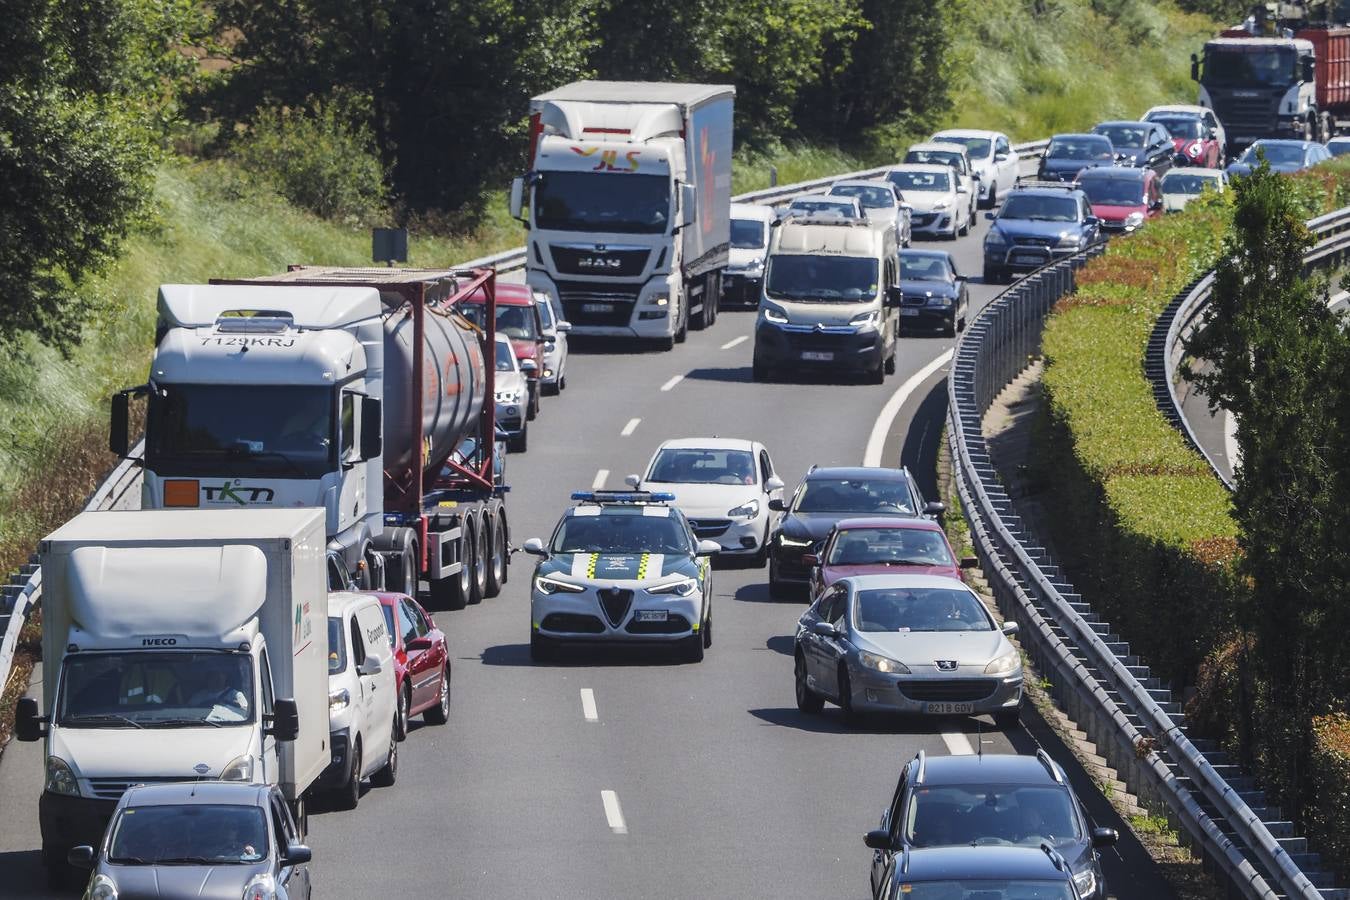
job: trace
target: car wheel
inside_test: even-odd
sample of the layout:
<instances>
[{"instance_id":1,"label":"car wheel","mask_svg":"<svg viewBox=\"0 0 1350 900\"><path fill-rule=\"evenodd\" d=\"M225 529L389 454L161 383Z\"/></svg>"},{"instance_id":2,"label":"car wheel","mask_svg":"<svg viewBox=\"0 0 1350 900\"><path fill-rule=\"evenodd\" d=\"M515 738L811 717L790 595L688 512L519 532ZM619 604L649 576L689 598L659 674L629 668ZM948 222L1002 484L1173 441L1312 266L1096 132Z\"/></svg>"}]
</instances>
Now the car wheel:
<instances>
[{"instance_id":1,"label":"car wheel","mask_svg":"<svg viewBox=\"0 0 1350 900\"><path fill-rule=\"evenodd\" d=\"M528 442L528 426L523 423L519 433L509 438L507 442L507 448L508 452L519 453L527 452Z\"/></svg>"},{"instance_id":2,"label":"car wheel","mask_svg":"<svg viewBox=\"0 0 1350 900\"><path fill-rule=\"evenodd\" d=\"M371 781L373 786L384 788L393 786L396 782L397 778L399 753L397 740L392 735L385 765L372 776Z\"/></svg>"},{"instance_id":3,"label":"car wheel","mask_svg":"<svg viewBox=\"0 0 1350 900\"><path fill-rule=\"evenodd\" d=\"M54 891L64 891L71 887L74 880L74 873L66 858L65 853L53 845L44 844L41 851L42 860L45 871L48 888Z\"/></svg>"},{"instance_id":4,"label":"car wheel","mask_svg":"<svg viewBox=\"0 0 1350 900\"><path fill-rule=\"evenodd\" d=\"M530 390L527 404L526 417L527 421L534 421L537 417L540 407L540 399L539 394L534 390Z\"/></svg>"},{"instance_id":5,"label":"car wheel","mask_svg":"<svg viewBox=\"0 0 1350 900\"><path fill-rule=\"evenodd\" d=\"M851 682L846 663L840 662L838 680L839 688L839 697L838 704L841 710L843 721L849 725L855 725L859 722L860 714L853 708Z\"/></svg>"},{"instance_id":6,"label":"car wheel","mask_svg":"<svg viewBox=\"0 0 1350 900\"><path fill-rule=\"evenodd\" d=\"M399 695L394 722L394 736L397 741L402 741L406 739L408 731L408 722L410 707L409 687L405 684Z\"/></svg>"},{"instance_id":7,"label":"car wheel","mask_svg":"<svg viewBox=\"0 0 1350 900\"><path fill-rule=\"evenodd\" d=\"M1000 284L1005 280L1005 276L1002 270L994 267L986 266L983 270L983 281L987 284Z\"/></svg>"},{"instance_id":8,"label":"car wheel","mask_svg":"<svg viewBox=\"0 0 1350 900\"><path fill-rule=\"evenodd\" d=\"M952 319L944 323L943 330L943 336L950 338L954 338L957 332L956 319L954 315Z\"/></svg>"},{"instance_id":9,"label":"car wheel","mask_svg":"<svg viewBox=\"0 0 1350 900\"><path fill-rule=\"evenodd\" d=\"M884 360L884 375L893 375L896 371L896 356L894 351Z\"/></svg>"},{"instance_id":10,"label":"car wheel","mask_svg":"<svg viewBox=\"0 0 1350 900\"><path fill-rule=\"evenodd\" d=\"M359 805L361 780L362 754L360 739L358 737L353 744L351 773L347 782L335 792L335 806L342 810L354 810Z\"/></svg>"},{"instance_id":11,"label":"car wheel","mask_svg":"<svg viewBox=\"0 0 1350 900\"><path fill-rule=\"evenodd\" d=\"M713 639L713 625L711 613L709 613L708 617L703 626L702 631L702 645L704 649L711 648Z\"/></svg>"},{"instance_id":12,"label":"car wheel","mask_svg":"<svg viewBox=\"0 0 1350 900\"><path fill-rule=\"evenodd\" d=\"M547 638L532 633L530 640L530 657L533 662L551 662L556 656L554 644Z\"/></svg>"},{"instance_id":13,"label":"car wheel","mask_svg":"<svg viewBox=\"0 0 1350 900\"><path fill-rule=\"evenodd\" d=\"M437 704L427 709L424 715L424 719L428 725L443 725L448 722L451 700L451 692L450 675L448 666L443 666L441 670Z\"/></svg>"},{"instance_id":14,"label":"car wheel","mask_svg":"<svg viewBox=\"0 0 1350 900\"><path fill-rule=\"evenodd\" d=\"M560 374L558 381L558 388L559 392L560 392L566 389L567 385L566 374Z\"/></svg>"},{"instance_id":15,"label":"car wheel","mask_svg":"<svg viewBox=\"0 0 1350 900\"><path fill-rule=\"evenodd\" d=\"M816 714L822 711L825 700L808 686L804 658L799 651L795 656L794 674L796 703L799 711L810 714Z\"/></svg>"},{"instance_id":16,"label":"car wheel","mask_svg":"<svg viewBox=\"0 0 1350 900\"><path fill-rule=\"evenodd\" d=\"M761 568L768 563L769 543L769 532L767 522L764 533L759 549L751 559L751 565L755 568Z\"/></svg>"},{"instance_id":17,"label":"car wheel","mask_svg":"<svg viewBox=\"0 0 1350 900\"><path fill-rule=\"evenodd\" d=\"M991 184L988 199L986 205L986 209L992 209L997 205L998 191L998 185L996 181Z\"/></svg>"},{"instance_id":18,"label":"car wheel","mask_svg":"<svg viewBox=\"0 0 1350 900\"><path fill-rule=\"evenodd\" d=\"M704 658L704 639L701 634L695 633L683 639L684 645L684 657L688 662L697 663L702 662Z\"/></svg>"},{"instance_id":19,"label":"car wheel","mask_svg":"<svg viewBox=\"0 0 1350 900\"><path fill-rule=\"evenodd\" d=\"M871 384L878 385L885 383L886 369L886 365L885 360L880 360L875 367L866 374L866 381Z\"/></svg>"}]
</instances>

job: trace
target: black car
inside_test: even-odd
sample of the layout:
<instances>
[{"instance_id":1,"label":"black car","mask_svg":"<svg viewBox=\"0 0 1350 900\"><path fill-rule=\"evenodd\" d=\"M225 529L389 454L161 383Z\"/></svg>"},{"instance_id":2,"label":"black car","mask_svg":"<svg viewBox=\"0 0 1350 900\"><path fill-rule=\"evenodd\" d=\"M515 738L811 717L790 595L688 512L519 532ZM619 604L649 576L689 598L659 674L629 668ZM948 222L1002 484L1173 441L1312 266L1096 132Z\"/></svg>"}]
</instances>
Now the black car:
<instances>
[{"instance_id":1,"label":"black car","mask_svg":"<svg viewBox=\"0 0 1350 900\"><path fill-rule=\"evenodd\" d=\"M953 900L959 898L976 898L994 900L1083 900L1075 889L1066 861L1052 847L964 847L904 851L888 873L880 897L890 900Z\"/></svg>"},{"instance_id":2,"label":"black car","mask_svg":"<svg viewBox=\"0 0 1350 900\"><path fill-rule=\"evenodd\" d=\"M1107 894L1097 849L1115 844L1119 834L1112 828L1093 828L1081 804L1070 786L1064 770L1042 750L1033 755L990 754L928 757L922 751L903 767L890 805L883 813L879 828L865 835L865 844L874 851L871 867L873 897L886 897L884 887L900 857L909 851L930 852L922 848L978 846L981 851L999 847L1050 847L1066 861L1078 896L1088 900L1104 900Z\"/></svg>"},{"instance_id":3,"label":"black car","mask_svg":"<svg viewBox=\"0 0 1350 900\"><path fill-rule=\"evenodd\" d=\"M1051 139L1038 167L1037 180L1071 182L1075 181L1079 172L1086 168L1115 165L1117 161L1117 153L1108 137L1095 134L1059 134Z\"/></svg>"},{"instance_id":4,"label":"black car","mask_svg":"<svg viewBox=\"0 0 1350 900\"><path fill-rule=\"evenodd\" d=\"M964 329L968 313L968 291L965 277L958 274L951 254L945 251L904 249L899 252L901 289L903 296L900 312L900 326L903 331L915 327L940 328L947 337L954 337L958 331Z\"/></svg>"},{"instance_id":5,"label":"black car","mask_svg":"<svg viewBox=\"0 0 1350 900\"><path fill-rule=\"evenodd\" d=\"M1160 123L1143 121L1110 121L1099 123L1092 131L1107 138L1116 152L1118 164L1139 168L1151 168L1160 175L1172 167L1176 151L1170 134Z\"/></svg>"},{"instance_id":6,"label":"black car","mask_svg":"<svg viewBox=\"0 0 1350 900\"><path fill-rule=\"evenodd\" d=\"M783 513L774 527L769 546L769 575L771 592L777 595L792 592L806 594L811 568L802 557L815 552L837 522L858 516L935 517L944 512L945 504L925 501L907 468L853 467L822 468L813 466L787 502L776 500L770 501L769 508Z\"/></svg>"}]
</instances>

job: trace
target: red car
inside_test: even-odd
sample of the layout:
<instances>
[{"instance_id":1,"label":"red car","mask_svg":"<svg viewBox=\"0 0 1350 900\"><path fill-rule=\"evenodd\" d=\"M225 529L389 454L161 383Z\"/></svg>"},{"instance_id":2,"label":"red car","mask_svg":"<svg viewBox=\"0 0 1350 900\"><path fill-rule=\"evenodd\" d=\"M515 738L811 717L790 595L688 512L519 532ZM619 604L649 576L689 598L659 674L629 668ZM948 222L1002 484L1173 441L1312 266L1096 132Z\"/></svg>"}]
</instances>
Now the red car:
<instances>
[{"instance_id":1,"label":"red car","mask_svg":"<svg viewBox=\"0 0 1350 900\"><path fill-rule=\"evenodd\" d=\"M540 407L541 389L540 377L544 366L544 344L546 339L533 291L527 285L498 282L496 288L496 329L510 338L514 352L528 383L529 393L527 420L535 420ZM481 290L465 300L464 314L481 326L484 297Z\"/></svg>"},{"instance_id":2,"label":"red car","mask_svg":"<svg viewBox=\"0 0 1350 900\"><path fill-rule=\"evenodd\" d=\"M394 650L395 680L399 694L395 726L396 738L401 741L407 736L409 718L424 712L427 724L440 725L448 721L451 697L451 668L446 637L418 602L403 593L376 593L380 601Z\"/></svg>"},{"instance_id":3,"label":"red car","mask_svg":"<svg viewBox=\"0 0 1350 900\"><path fill-rule=\"evenodd\" d=\"M1205 117L1213 118L1213 114L1207 111L1194 113L1163 111L1151 111L1147 120L1161 124L1171 135L1176 154L1173 164L1212 168L1222 168L1224 163L1224 151L1217 128L1217 123L1213 126L1206 124Z\"/></svg>"},{"instance_id":4,"label":"red car","mask_svg":"<svg viewBox=\"0 0 1350 900\"><path fill-rule=\"evenodd\" d=\"M835 525L825 540L819 554L808 554L802 561L812 567L809 579L810 593L813 597L839 579L851 576L888 573L945 576L962 580L961 569L975 562L958 562L941 526L933 520L887 517L843 519Z\"/></svg>"},{"instance_id":5,"label":"red car","mask_svg":"<svg viewBox=\"0 0 1350 900\"><path fill-rule=\"evenodd\" d=\"M1102 231L1107 234L1132 233L1147 221L1162 216L1164 208L1160 177L1151 169L1121 166L1084 170L1078 177L1078 185L1090 202L1093 215L1099 218Z\"/></svg>"}]
</instances>

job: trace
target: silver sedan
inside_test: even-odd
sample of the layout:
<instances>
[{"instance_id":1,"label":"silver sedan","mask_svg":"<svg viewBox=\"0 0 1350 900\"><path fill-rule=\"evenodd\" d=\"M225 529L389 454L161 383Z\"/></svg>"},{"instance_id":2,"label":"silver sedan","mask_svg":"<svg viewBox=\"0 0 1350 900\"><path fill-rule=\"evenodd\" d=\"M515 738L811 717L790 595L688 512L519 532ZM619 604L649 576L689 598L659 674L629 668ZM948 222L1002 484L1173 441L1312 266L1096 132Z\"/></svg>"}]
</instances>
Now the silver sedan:
<instances>
[{"instance_id":1,"label":"silver sedan","mask_svg":"<svg viewBox=\"0 0 1350 900\"><path fill-rule=\"evenodd\" d=\"M841 707L847 720L862 712L955 715L992 714L999 726L1015 723L1022 692L1023 670L1019 653L1006 638L1018 628L1014 622L999 627L976 594L959 581L941 576L882 574L843 578L821 594L799 619L794 646L796 695L799 710L818 713L827 699Z\"/></svg>"}]
</instances>

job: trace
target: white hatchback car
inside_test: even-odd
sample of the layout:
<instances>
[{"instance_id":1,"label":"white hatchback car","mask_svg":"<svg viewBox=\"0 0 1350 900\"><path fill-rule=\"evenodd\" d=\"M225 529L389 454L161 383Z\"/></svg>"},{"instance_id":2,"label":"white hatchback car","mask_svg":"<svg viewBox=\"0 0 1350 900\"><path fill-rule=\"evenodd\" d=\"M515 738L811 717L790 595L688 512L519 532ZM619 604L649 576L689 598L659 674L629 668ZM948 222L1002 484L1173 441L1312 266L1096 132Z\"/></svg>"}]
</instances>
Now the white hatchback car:
<instances>
[{"instance_id":1,"label":"white hatchback car","mask_svg":"<svg viewBox=\"0 0 1350 900\"><path fill-rule=\"evenodd\" d=\"M944 164L905 164L891 169L884 177L899 189L912 208L911 218L912 230L915 235L943 236L953 240L959 235L968 233L973 221L972 213L964 195L958 192L958 176L951 167Z\"/></svg>"},{"instance_id":2,"label":"white hatchback car","mask_svg":"<svg viewBox=\"0 0 1350 900\"><path fill-rule=\"evenodd\" d=\"M911 220L912 206L906 201L894 184L883 179L866 180L854 179L837 182L827 190L827 197L853 197L857 198L869 223L880 225L894 225L897 232L897 239L902 247L908 247L911 241Z\"/></svg>"},{"instance_id":3,"label":"white hatchback car","mask_svg":"<svg viewBox=\"0 0 1350 900\"><path fill-rule=\"evenodd\" d=\"M971 218L975 216L979 196L978 177L971 165L969 154L963 144L925 142L911 145L901 163L908 164L944 164L949 166L958 174L957 190L968 205Z\"/></svg>"},{"instance_id":4,"label":"white hatchback car","mask_svg":"<svg viewBox=\"0 0 1350 900\"><path fill-rule=\"evenodd\" d=\"M567 335L571 328L570 322L563 320L554 308L548 295L537 291L535 296L541 322L544 341L543 348L543 360L544 370L540 376L542 393L556 395L566 388L566 367L568 356L568 339Z\"/></svg>"},{"instance_id":5,"label":"white hatchback car","mask_svg":"<svg viewBox=\"0 0 1350 900\"><path fill-rule=\"evenodd\" d=\"M321 775L318 787L329 792L338 807L350 810L358 805L361 782L368 777L374 786L391 786L396 780L398 764L398 743L396 736L397 696L393 650L379 599L375 595L352 592L336 592L329 595L328 641L331 762Z\"/></svg>"},{"instance_id":6,"label":"white hatchback car","mask_svg":"<svg viewBox=\"0 0 1350 900\"><path fill-rule=\"evenodd\" d=\"M1219 169L1192 167L1178 167L1169 171L1161 180L1161 186L1165 212L1181 212L1190 201L1206 190L1222 194L1227 188L1229 179L1226 171Z\"/></svg>"},{"instance_id":7,"label":"white hatchback car","mask_svg":"<svg viewBox=\"0 0 1350 900\"><path fill-rule=\"evenodd\" d=\"M750 558L757 565L763 565L767 558L770 523L770 501L782 498L784 483L776 474L768 451L761 443L748 440L711 437L675 439L662 443L653 456L643 476L630 475L627 482L637 490L674 493L674 505L685 514L699 539L717 542L721 548L718 556L724 558Z\"/></svg>"},{"instance_id":8,"label":"white hatchback car","mask_svg":"<svg viewBox=\"0 0 1350 900\"><path fill-rule=\"evenodd\" d=\"M793 216L807 216L832 215L855 220L866 220L865 212L859 200L855 197L829 196L822 194L810 194L797 197L790 202L782 216L783 219Z\"/></svg>"},{"instance_id":9,"label":"white hatchback car","mask_svg":"<svg viewBox=\"0 0 1350 900\"><path fill-rule=\"evenodd\" d=\"M992 208L1016 185L1020 172L1020 156L1012 147L1007 135L999 132L967 129L953 129L937 133L931 138L930 143L949 143L960 144L966 148L972 168L979 177L979 201L986 208Z\"/></svg>"}]
</instances>

